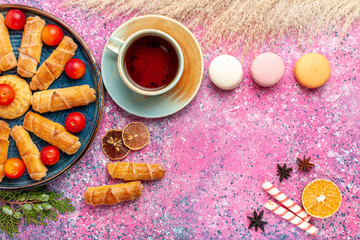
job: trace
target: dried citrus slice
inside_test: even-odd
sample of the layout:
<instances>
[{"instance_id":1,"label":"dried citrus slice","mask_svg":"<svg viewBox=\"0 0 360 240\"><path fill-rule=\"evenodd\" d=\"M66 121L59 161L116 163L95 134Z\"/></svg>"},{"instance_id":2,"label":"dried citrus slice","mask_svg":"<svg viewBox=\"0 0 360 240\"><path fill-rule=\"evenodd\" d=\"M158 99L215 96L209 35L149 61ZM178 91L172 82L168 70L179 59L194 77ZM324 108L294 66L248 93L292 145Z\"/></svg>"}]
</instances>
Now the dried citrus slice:
<instances>
[{"instance_id":1,"label":"dried citrus slice","mask_svg":"<svg viewBox=\"0 0 360 240\"><path fill-rule=\"evenodd\" d=\"M324 179L317 179L308 184L304 189L302 193L302 202L303 206L307 213L314 217L321 218L326 218L332 216L339 208L341 204L342 199L341 197L341 193L338 187L332 181Z\"/></svg>"},{"instance_id":2,"label":"dried citrus slice","mask_svg":"<svg viewBox=\"0 0 360 240\"><path fill-rule=\"evenodd\" d=\"M122 136L125 146L132 150L137 150L141 149L147 145L149 141L150 135L149 131L146 126L142 123L138 122L130 122L123 130Z\"/></svg>"},{"instance_id":3,"label":"dried citrus slice","mask_svg":"<svg viewBox=\"0 0 360 240\"><path fill-rule=\"evenodd\" d=\"M120 129L111 129L106 133L102 139L102 149L104 153L109 159L114 161L122 159L126 157L130 151L124 144L122 138L122 132L124 132Z\"/></svg>"}]
</instances>

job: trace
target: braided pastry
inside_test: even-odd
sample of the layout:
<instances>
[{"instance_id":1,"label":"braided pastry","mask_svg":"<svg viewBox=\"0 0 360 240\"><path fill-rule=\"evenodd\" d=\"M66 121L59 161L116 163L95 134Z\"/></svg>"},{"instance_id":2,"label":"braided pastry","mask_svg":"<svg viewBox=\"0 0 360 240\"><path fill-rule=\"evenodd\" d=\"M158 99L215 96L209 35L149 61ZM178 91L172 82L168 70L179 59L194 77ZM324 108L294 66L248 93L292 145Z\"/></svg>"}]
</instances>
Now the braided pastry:
<instances>
[{"instance_id":1,"label":"braided pastry","mask_svg":"<svg viewBox=\"0 0 360 240\"><path fill-rule=\"evenodd\" d=\"M32 140L28 132L21 126L14 126L12 129L10 134L15 141L20 154L21 158L24 162L26 166L27 171L31 179L40 180L45 177L48 170L42 162L40 158L40 153L38 149Z\"/></svg>"},{"instance_id":2,"label":"braided pastry","mask_svg":"<svg viewBox=\"0 0 360 240\"><path fill-rule=\"evenodd\" d=\"M46 90L60 75L63 71L66 63L74 56L77 49L77 44L75 44L73 40L69 37L65 36L57 47L49 57L44 61L36 72L30 83L30 87L33 91L38 90Z\"/></svg>"},{"instance_id":3,"label":"braided pastry","mask_svg":"<svg viewBox=\"0 0 360 240\"><path fill-rule=\"evenodd\" d=\"M65 88L47 90L43 91L35 92L32 97L32 106L34 110L41 113L48 112L53 112L61 110L68 109L79 106L84 106L96 100L96 91L87 85L78 86Z\"/></svg>"},{"instance_id":4,"label":"braided pastry","mask_svg":"<svg viewBox=\"0 0 360 240\"><path fill-rule=\"evenodd\" d=\"M157 164L135 163L121 162L111 162L107 163L107 168L108 172L112 178L115 178L122 179L126 181L141 180L149 180L160 179L164 177L165 171L162 167L161 165Z\"/></svg>"},{"instance_id":5,"label":"braided pastry","mask_svg":"<svg viewBox=\"0 0 360 240\"><path fill-rule=\"evenodd\" d=\"M34 76L37 68L38 62L39 64L43 45L41 35L42 30L45 25L45 21L36 15L35 17L28 17L25 25L22 40L21 45L19 49L19 57L17 67L17 72L23 77L29 78Z\"/></svg>"},{"instance_id":6,"label":"braided pastry","mask_svg":"<svg viewBox=\"0 0 360 240\"><path fill-rule=\"evenodd\" d=\"M85 202L90 205L96 206L101 204L106 205L119 203L125 201L134 200L135 198L139 198L142 194L143 187L139 180L135 182L131 182L122 184L112 185L99 186L95 187L89 187L86 191L84 195Z\"/></svg>"},{"instance_id":7,"label":"braided pastry","mask_svg":"<svg viewBox=\"0 0 360 240\"><path fill-rule=\"evenodd\" d=\"M2 70L3 71L9 70L15 67L16 67L17 63L10 40L8 29L5 24L5 20L4 16L0 13L0 64L0 74Z\"/></svg>"},{"instance_id":8,"label":"braided pastry","mask_svg":"<svg viewBox=\"0 0 360 240\"><path fill-rule=\"evenodd\" d=\"M32 112L28 112L25 116L23 124L24 128L32 132L39 137L45 141L58 148L63 151L69 155L73 154L77 152L81 146L81 144L78 137L74 135L67 131L65 127L46 118L38 114Z\"/></svg>"},{"instance_id":9,"label":"braided pastry","mask_svg":"<svg viewBox=\"0 0 360 240\"><path fill-rule=\"evenodd\" d=\"M9 125L5 122L0 120L0 182L1 182L4 176L4 170L3 172L4 163L6 162L7 158L9 143L8 138L9 140L9 136L10 130Z\"/></svg>"}]
</instances>

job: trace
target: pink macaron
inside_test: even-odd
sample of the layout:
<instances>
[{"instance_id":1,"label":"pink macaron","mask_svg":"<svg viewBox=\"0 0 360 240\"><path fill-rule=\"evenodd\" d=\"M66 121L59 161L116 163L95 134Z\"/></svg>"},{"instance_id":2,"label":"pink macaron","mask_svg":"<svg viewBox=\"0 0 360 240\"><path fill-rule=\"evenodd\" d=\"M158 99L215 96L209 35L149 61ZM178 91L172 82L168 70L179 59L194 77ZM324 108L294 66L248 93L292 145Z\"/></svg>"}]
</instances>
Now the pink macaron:
<instances>
[{"instance_id":1,"label":"pink macaron","mask_svg":"<svg viewBox=\"0 0 360 240\"><path fill-rule=\"evenodd\" d=\"M283 76L285 67L282 58L276 54L270 52L266 52L259 55L255 58L252 64L250 69L251 75L254 81L259 85L263 87L272 87L280 81Z\"/></svg>"}]
</instances>

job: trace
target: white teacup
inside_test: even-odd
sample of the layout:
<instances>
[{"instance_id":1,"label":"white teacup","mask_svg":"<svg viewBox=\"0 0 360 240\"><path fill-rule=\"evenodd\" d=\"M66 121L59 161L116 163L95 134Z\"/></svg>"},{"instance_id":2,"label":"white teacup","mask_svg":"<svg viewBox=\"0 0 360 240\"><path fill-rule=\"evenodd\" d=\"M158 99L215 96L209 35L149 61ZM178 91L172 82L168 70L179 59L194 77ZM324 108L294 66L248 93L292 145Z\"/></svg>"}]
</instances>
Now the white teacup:
<instances>
[{"instance_id":1,"label":"white teacup","mask_svg":"<svg viewBox=\"0 0 360 240\"><path fill-rule=\"evenodd\" d=\"M145 29L137 32L128 37L125 41L111 36L106 46L106 48L119 55L117 61L119 73L122 79L127 86L132 90L142 95L151 96L159 95L165 93L171 89L177 84L180 79L183 72L184 66L184 59L183 54L180 47L176 41L169 35L164 32L158 30L152 29ZM163 87L154 89L148 88L141 86L134 81L129 74L126 68L125 57L127 52L132 44L137 40L147 36L155 36L161 38L170 44L174 49L176 53L178 64L177 70L175 74L170 83Z\"/></svg>"}]
</instances>

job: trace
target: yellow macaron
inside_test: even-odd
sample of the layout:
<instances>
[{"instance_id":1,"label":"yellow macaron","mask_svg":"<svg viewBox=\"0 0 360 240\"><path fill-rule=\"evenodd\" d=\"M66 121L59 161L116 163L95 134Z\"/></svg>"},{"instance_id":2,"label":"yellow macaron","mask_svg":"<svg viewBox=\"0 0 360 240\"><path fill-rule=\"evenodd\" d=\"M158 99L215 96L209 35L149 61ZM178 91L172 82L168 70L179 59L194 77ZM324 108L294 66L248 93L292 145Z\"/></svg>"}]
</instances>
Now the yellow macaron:
<instances>
[{"instance_id":1,"label":"yellow macaron","mask_svg":"<svg viewBox=\"0 0 360 240\"><path fill-rule=\"evenodd\" d=\"M331 70L329 61L323 55L316 53L309 53L299 58L295 65L294 70L295 77L298 82L304 87L309 88L317 88L325 84L328 80L330 76Z\"/></svg>"}]
</instances>

